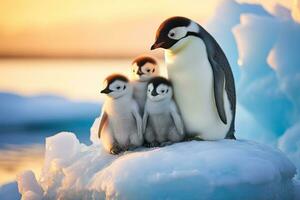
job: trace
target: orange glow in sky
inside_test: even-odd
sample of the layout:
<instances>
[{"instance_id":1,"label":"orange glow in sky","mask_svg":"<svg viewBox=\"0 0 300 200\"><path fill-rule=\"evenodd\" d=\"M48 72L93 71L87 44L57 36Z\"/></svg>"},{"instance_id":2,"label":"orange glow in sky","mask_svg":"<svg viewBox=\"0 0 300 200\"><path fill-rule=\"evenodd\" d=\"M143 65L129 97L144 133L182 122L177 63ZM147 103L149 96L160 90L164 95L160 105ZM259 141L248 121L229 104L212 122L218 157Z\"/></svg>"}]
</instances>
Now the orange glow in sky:
<instances>
[{"instance_id":1,"label":"orange glow in sky","mask_svg":"<svg viewBox=\"0 0 300 200\"><path fill-rule=\"evenodd\" d=\"M0 56L63 56L74 56L127 57L132 55L137 52L146 52L149 48L149 41L153 40L158 25L165 19L171 16L179 15L188 17L202 23L212 16L216 7L222 0L212 0L208 1L196 0L157 0L147 1L131 0L127 1L119 0L89 0L85 1L79 0L25 0L27 1L19 0L14 1L8 0L0 0ZM279 3L291 8L293 4L293 0L266 0L262 1L256 0L236 0L242 2L260 3L270 10L274 7L275 3Z\"/></svg>"},{"instance_id":2,"label":"orange glow in sky","mask_svg":"<svg viewBox=\"0 0 300 200\"><path fill-rule=\"evenodd\" d=\"M121 73L128 76L130 67L130 60L106 60L104 61L94 60L34 60L28 59L24 60L20 59L11 59L7 60L0 60L0 73L2 78L0 80L0 91L7 91L24 95L35 95L41 93L53 94L66 97L75 100L81 100L88 101L86 100L99 101L103 96L100 92L104 78L112 73Z\"/></svg>"},{"instance_id":3,"label":"orange glow in sky","mask_svg":"<svg viewBox=\"0 0 300 200\"><path fill-rule=\"evenodd\" d=\"M144 1L133 0L129 1L115 0L110 1L98 0L90 0L86 1L78 0L68 0L64 1L56 0L47 0L43 1L37 0L17 1L1 0L0 13L0 55L21 55L88 56L104 56L117 57L130 55L134 52L145 51L149 49L149 42L154 39L155 31L161 21L171 16L178 15L182 15L195 19L200 22L211 16L219 0L203 1L194 0L188 1L184 0Z\"/></svg>"},{"instance_id":4,"label":"orange glow in sky","mask_svg":"<svg viewBox=\"0 0 300 200\"><path fill-rule=\"evenodd\" d=\"M216 7L221 0L200 1L196 0L160 0L146 1L132 0L128 1L116 0L105 1L101 0L89 0L85 1L79 0L24 0L0 0L0 57L11 56L30 56L77 57L105 57L111 60L59 60L55 61L41 60L0 59L0 91L5 91L19 93L25 95L34 95L40 93L52 93L80 100L98 100L100 84L105 76L113 72L127 73L132 58L141 54L149 53L149 48L154 40L155 32L161 22L170 16L179 15L191 18L202 24L213 15ZM270 10L278 2L290 8L293 1L277 0L237 0L241 2L261 3Z\"/></svg>"},{"instance_id":5,"label":"orange glow in sky","mask_svg":"<svg viewBox=\"0 0 300 200\"><path fill-rule=\"evenodd\" d=\"M129 1L115 0L108 1L100 0L89 0L85 1L79 0L31 0L21 1L1 0L0 11L0 56L5 57L9 56L24 57L28 56L79 57L103 57L110 58L110 60L61 60L7 59L0 59L0 91L5 91L27 95L35 95L41 93L50 93L63 96L77 100L93 100L98 101L101 96L99 92L102 80L112 72L127 73L130 66L131 59L141 54L148 53L155 36L155 32L161 22L170 16L181 15L189 17L202 23L213 14L219 0L204 1L194 0L187 1L183 0L161 0L145 1L133 0ZM126 58L121 60L115 60L118 58Z\"/></svg>"}]
</instances>

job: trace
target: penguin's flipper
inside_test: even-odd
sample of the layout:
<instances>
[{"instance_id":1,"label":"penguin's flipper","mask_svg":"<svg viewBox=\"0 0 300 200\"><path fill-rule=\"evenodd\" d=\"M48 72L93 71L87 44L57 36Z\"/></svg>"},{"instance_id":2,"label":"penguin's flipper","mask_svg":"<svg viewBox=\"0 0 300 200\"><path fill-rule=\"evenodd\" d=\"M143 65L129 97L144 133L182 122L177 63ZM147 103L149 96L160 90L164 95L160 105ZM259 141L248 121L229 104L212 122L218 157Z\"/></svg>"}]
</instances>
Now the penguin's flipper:
<instances>
[{"instance_id":1,"label":"penguin's flipper","mask_svg":"<svg viewBox=\"0 0 300 200\"><path fill-rule=\"evenodd\" d=\"M231 126L229 133L228 132L229 137L234 138L234 126L236 107L236 96L234 79L232 71L229 63L224 52L215 39L206 31L202 29L205 33L203 38L207 48L208 58L212 67L214 78L214 91L217 109L220 117L222 121L226 124L227 120L226 119L226 114L224 108L223 89L225 88L230 104L232 113L232 117Z\"/></svg>"},{"instance_id":2,"label":"penguin's flipper","mask_svg":"<svg viewBox=\"0 0 300 200\"><path fill-rule=\"evenodd\" d=\"M107 121L108 117L107 113L103 110L101 114L99 127L98 132L98 137L101 138L101 130L102 132L103 127Z\"/></svg>"},{"instance_id":3,"label":"penguin's flipper","mask_svg":"<svg viewBox=\"0 0 300 200\"><path fill-rule=\"evenodd\" d=\"M148 116L149 116L147 112L146 111L145 109L142 121L142 130L143 134L145 134L148 121Z\"/></svg>"},{"instance_id":4,"label":"penguin's flipper","mask_svg":"<svg viewBox=\"0 0 300 200\"><path fill-rule=\"evenodd\" d=\"M211 62L213 73L214 81L214 91L215 101L218 113L220 118L224 124L227 124L226 111L225 113L224 104L224 88L225 78L225 74L223 70L218 64L218 63L213 60L211 60Z\"/></svg>"},{"instance_id":5,"label":"penguin's flipper","mask_svg":"<svg viewBox=\"0 0 300 200\"><path fill-rule=\"evenodd\" d=\"M139 113L139 111L138 106L136 102L135 101L132 107L132 114L136 121L137 131L138 136L141 138L143 137L142 124L142 119Z\"/></svg>"}]
</instances>

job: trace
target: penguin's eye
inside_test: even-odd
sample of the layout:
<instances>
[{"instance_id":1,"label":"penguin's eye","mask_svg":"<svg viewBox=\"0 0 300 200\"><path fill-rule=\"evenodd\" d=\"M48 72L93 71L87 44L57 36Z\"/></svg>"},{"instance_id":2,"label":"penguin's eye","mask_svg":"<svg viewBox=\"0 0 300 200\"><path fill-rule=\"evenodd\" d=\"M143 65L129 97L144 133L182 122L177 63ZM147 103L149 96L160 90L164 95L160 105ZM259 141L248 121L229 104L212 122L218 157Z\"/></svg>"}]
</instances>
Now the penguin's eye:
<instances>
[{"instance_id":1,"label":"penguin's eye","mask_svg":"<svg viewBox=\"0 0 300 200\"><path fill-rule=\"evenodd\" d=\"M167 88L166 92L167 94L169 90Z\"/></svg>"},{"instance_id":2,"label":"penguin's eye","mask_svg":"<svg viewBox=\"0 0 300 200\"><path fill-rule=\"evenodd\" d=\"M152 72L153 74L155 71L155 69L153 69Z\"/></svg>"},{"instance_id":3,"label":"penguin's eye","mask_svg":"<svg viewBox=\"0 0 300 200\"><path fill-rule=\"evenodd\" d=\"M124 85L123 90L127 89L126 88L126 85Z\"/></svg>"},{"instance_id":4,"label":"penguin's eye","mask_svg":"<svg viewBox=\"0 0 300 200\"><path fill-rule=\"evenodd\" d=\"M164 90L160 91L163 93L166 91Z\"/></svg>"},{"instance_id":5,"label":"penguin's eye","mask_svg":"<svg viewBox=\"0 0 300 200\"><path fill-rule=\"evenodd\" d=\"M148 74L151 70L149 69L147 69Z\"/></svg>"},{"instance_id":6,"label":"penguin's eye","mask_svg":"<svg viewBox=\"0 0 300 200\"><path fill-rule=\"evenodd\" d=\"M118 90L122 87L119 86L117 86L116 89Z\"/></svg>"},{"instance_id":7,"label":"penguin's eye","mask_svg":"<svg viewBox=\"0 0 300 200\"><path fill-rule=\"evenodd\" d=\"M170 32L168 36L171 38L174 38L175 34L175 32Z\"/></svg>"},{"instance_id":8,"label":"penguin's eye","mask_svg":"<svg viewBox=\"0 0 300 200\"><path fill-rule=\"evenodd\" d=\"M186 36L187 32L187 31L186 27L175 27L177 28L173 28L168 34L168 37L175 40L178 40Z\"/></svg>"}]
</instances>

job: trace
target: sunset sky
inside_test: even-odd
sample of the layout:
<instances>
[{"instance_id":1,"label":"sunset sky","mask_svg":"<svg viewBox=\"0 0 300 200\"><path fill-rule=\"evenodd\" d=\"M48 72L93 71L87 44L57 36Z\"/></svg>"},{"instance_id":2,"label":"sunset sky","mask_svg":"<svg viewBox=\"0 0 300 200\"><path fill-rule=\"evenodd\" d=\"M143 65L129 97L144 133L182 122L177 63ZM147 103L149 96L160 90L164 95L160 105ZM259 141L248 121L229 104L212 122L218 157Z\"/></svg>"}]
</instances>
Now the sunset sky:
<instances>
[{"instance_id":1,"label":"sunset sky","mask_svg":"<svg viewBox=\"0 0 300 200\"><path fill-rule=\"evenodd\" d=\"M113 0L109 1L97 0L89 0L85 1L79 0L25 0L0 0L0 70L1 77L0 82L0 91L9 92L25 95L33 95L47 93L63 96L77 100L94 100L98 101L100 84L105 77L111 73L128 73L131 61L135 56L146 53L153 53L149 49L154 39L156 30L161 22L170 16L179 15L191 18L204 25L215 14L215 10L222 0L201 1L197 0L163 0L143 1L133 0L129 1ZM277 2L293 11L293 16L297 19L299 8L297 1L277 0L239 0L239 2L260 3L270 12L274 12L274 7ZM35 58L46 57L55 58L59 57L66 58L88 58L93 57L99 60L74 60L52 61L9 59L1 59L2 58L22 58L26 57ZM157 50L155 55L162 54L162 50ZM110 58L104 62L102 58ZM76 84L76 90L73 89Z\"/></svg>"},{"instance_id":2,"label":"sunset sky","mask_svg":"<svg viewBox=\"0 0 300 200\"><path fill-rule=\"evenodd\" d=\"M55 0L51 1L38 1L40 0L18 1L2 0L0 10L0 41L1 45L0 50L0 55L25 55L92 56L96 55L105 56L126 56L138 51L148 51L149 47L149 42L154 39L155 31L161 21L170 16L177 15L184 15L202 21L212 13L217 4L216 0L210 1L210 3L195 0L187 2L183 0L177 1L141 1L135 0L130 2L118 0L108 1L91 0L85 1L78 0L66 1Z\"/></svg>"},{"instance_id":3,"label":"sunset sky","mask_svg":"<svg viewBox=\"0 0 300 200\"><path fill-rule=\"evenodd\" d=\"M216 7L221 0L200 1L198 0L183 0L143 1L133 0L129 1L115 0L108 1L98 0L67 0L63 1L57 0L47 0L43 1L37 0L0 0L0 56L69 56L92 57L96 56L101 57L127 57L140 52L148 52L150 43L154 40L155 31L158 26L165 18L176 15L182 15L196 20L202 24L213 14ZM247 2L260 2L270 11L275 3L279 2L287 7L292 7L294 1L280 0L266 0L262 1L254 0L241 0Z\"/></svg>"}]
</instances>

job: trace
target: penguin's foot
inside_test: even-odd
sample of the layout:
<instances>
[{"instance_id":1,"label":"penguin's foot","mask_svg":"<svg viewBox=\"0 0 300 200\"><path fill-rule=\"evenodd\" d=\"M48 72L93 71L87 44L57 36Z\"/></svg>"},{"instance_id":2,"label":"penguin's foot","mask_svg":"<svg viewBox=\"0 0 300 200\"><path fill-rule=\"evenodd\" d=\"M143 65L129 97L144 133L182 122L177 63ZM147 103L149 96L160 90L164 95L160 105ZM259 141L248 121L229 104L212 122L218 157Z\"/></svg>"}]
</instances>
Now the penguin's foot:
<instances>
[{"instance_id":1,"label":"penguin's foot","mask_svg":"<svg viewBox=\"0 0 300 200\"><path fill-rule=\"evenodd\" d=\"M236 138L233 134L231 135L228 136L228 135L224 138L227 139L231 139L236 140Z\"/></svg>"},{"instance_id":2,"label":"penguin's foot","mask_svg":"<svg viewBox=\"0 0 300 200\"><path fill-rule=\"evenodd\" d=\"M135 145L132 145L128 146L129 147L125 150L128 151L132 151L138 148L139 147Z\"/></svg>"},{"instance_id":3,"label":"penguin's foot","mask_svg":"<svg viewBox=\"0 0 300 200\"><path fill-rule=\"evenodd\" d=\"M164 142L160 144L160 147L169 146L167 145L172 145L174 143L170 141L166 141L168 142Z\"/></svg>"},{"instance_id":4,"label":"penguin's foot","mask_svg":"<svg viewBox=\"0 0 300 200\"><path fill-rule=\"evenodd\" d=\"M183 141L183 142L188 141L205 141L197 136L186 136Z\"/></svg>"},{"instance_id":5,"label":"penguin's foot","mask_svg":"<svg viewBox=\"0 0 300 200\"><path fill-rule=\"evenodd\" d=\"M155 142L150 143L150 147L156 147L160 146L160 143L156 141L153 141Z\"/></svg>"},{"instance_id":6,"label":"penguin's foot","mask_svg":"<svg viewBox=\"0 0 300 200\"><path fill-rule=\"evenodd\" d=\"M117 144L113 145L114 146L110 149L110 153L115 155L119 154L122 150L119 146L120 145L115 145Z\"/></svg>"},{"instance_id":7,"label":"penguin's foot","mask_svg":"<svg viewBox=\"0 0 300 200\"><path fill-rule=\"evenodd\" d=\"M146 142L144 142L143 146L147 147L148 149L150 147L150 143Z\"/></svg>"},{"instance_id":8,"label":"penguin's foot","mask_svg":"<svg viewBox=\"0 0 300 200\"><path fill-rule=\"evenodd\" d=\"M156 147L160 146L160 143L156 142L158 141L154 141L149 143L147 142L143 145L147 147L150 148Z\"/></svg>"}]
</instances>

